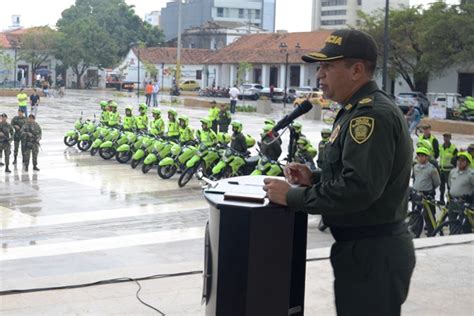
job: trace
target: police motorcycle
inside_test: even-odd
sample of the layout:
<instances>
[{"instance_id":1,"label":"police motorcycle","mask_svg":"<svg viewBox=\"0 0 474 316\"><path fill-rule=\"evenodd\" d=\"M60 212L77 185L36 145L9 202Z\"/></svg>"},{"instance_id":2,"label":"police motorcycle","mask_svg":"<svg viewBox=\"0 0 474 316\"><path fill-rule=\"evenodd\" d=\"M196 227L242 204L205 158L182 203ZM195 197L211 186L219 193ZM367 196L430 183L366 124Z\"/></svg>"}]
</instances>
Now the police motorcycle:
<instances>
[{"instance_id":1,"label":"police motorcycle","mask_svg":"<svg viewBox=\"0 0 474 316\"><path fill-rule=\"evenodd\" d=\"M103 159L108 160L114 157L117 152L117 148L124 144L130 144L135 142L137 138L136 134L130 131L122 132L117 130L119 136L113 140L108 140L104 142L100 145L99 154Z\"/></svg>"},{"instance_id":2,"label":"police motorcycle","mask_svg":"<svg viewBox=\"0 0 474 316\"><path fill-rule=\"evenodd\" d=\"M146 156L143 162L142 168L142 172L146 174L152 169L154 165L158 165L160 161L171 154L171 149L177 142L175 138L163 137L160 141L154 142L152 151Z\"/></svg>"},{"instance_id":3,"label":"police motorcycle","mask_svg":"<svg viewBox=\"0 0 474 316\"><path fill-rule=\"evenodd\" d=\"M135 145L135 149L136 149L132 156L131 161L131 167L134 169L138 166L153 149L154 142L162 142L154 137L154 136L146 134L139 138L139 139Z\"/></svg>"},{"instance_id":4,"label":"police motorcycle","mask_svg":"<svg viewBox=\"0 0 474 316\"><path fill-rule=\"evenodd\" d=\"M77 144L80 135L87 132L86 124L83 120L83 112L81 112L81 114L80 118L75 121L74 126L74 130L71 130L67 131L65 135L63 140L65 145L69 147L71 147Z\"/></svg>"},{"instance_id":5,"label":"police motorcycle","mask_svg":"<svg viewBox=\"0 0 474 316\"><path fill-rule=\"evenodd\" d=\"M283 174L283 166L277 161L269 159L268 157L260 154L258 162L256 168L252 171L250 175L257 175L278 176L282 176Z\"/></svg>"},{"instance_id":6,"label":"police motorcycle","mask_svg":"<svg viewBox=\"0 0 474 316\"><path fill-rule=\"evenodd\" d=\"M129 134L127 136L127 143L125 143L117 147L115 156L116 160L120 163L126 163L131 160L132 157L135 151L140 147L142 143L142 139L146 137L146 132L142 131L131 134L133 135Z\"/></svg>"},{"instance_id":7,"label":"police motorcycle","mask_svg":"<svg viewBox=\"0 0 474 316\"><path fill-rule=\"evenodd\" d=\"M114 141L120 136L120 132L116 129L103 126L97 128L96 135L96 137L92 143L90 150L91 156L95 155L99 152L101 144L107 141Z\"/></svg>"},{"instance_id":8,"label":"police motorcycle","mask_svg":"<svg viewBox=\"0 0 474 316\"><path fill-rule=\"evenodd\" d=\"M240 153L226 145L220 160L212 169L212 173L211 178L218 180L219 179L237 176L245 175L249 175L255 168L258 162L258 156L251 157L249 150L245 153ZM246 140L247 148L249 149L255 145L255 141L250 135L246 135Z\"/></svg>"},{"instance_id":9,"label":"police motorcycle","mask_svg":"<svg viewBox=\"0 0 474 316\"><path fill-rule=\"evenodd\" d=\"M96 139L99 135L98 129L99 125L96 120L96 118L94 114L94 118L92 121L88 120L85 122L85 126L86 132L81 134L78 139L77 146L80 151L86 151L90 149L92 145L94 139Z\"/></svg>"},{"instance_id":10,"label":"police motorcycle","mask_svg":"<svg viewBox=\"0 0 474 316\"><path fill-rule=\"evenodd\" d=\"M212 167L216 164L219 159L219 150L221 149L219 145L209 147L202 143L198 146L198 149L190 160L187 160L186 167L179 178L178 183L179 187L184 187L192 178L195 174L200 173L207 177L212 171Z\"/></svg>"},{"instance_id":11,"label":"police motorcycle","mask_svg":"<svg viewBox=\"0 0 474 316\"><path fill-rule=\"evenodd\" d=\"M163 179L169 179L178 171L182 172L185 168L187 161L192 158L197 150L196 141L191 141L182 145L177 143L172 146L170 151L171 155L162 159L158 164L157 172L159 176Z\"/></svg>"}]
</instances>

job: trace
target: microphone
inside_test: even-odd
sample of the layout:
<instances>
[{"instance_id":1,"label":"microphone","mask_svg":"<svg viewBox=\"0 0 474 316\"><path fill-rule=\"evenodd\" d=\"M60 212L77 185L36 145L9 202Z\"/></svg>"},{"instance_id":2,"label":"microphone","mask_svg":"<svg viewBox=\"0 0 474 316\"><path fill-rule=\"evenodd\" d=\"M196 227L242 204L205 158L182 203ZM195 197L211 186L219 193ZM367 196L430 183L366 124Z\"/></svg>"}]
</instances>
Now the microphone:
<instances>
[{"instance_id":1,"label":"microphone","mask_svg":"<svg viewBox=\"0 0 474 316\"><path fill-rule=\"evenodd\" d=\"M282 118L273 128L271 132L275 133L284 128L290 124L297 118L302 115L310 111L313 107L312 103L308 100L306 100L303 102L295 109L289 114Z\"/></svg>"}]
</instances>

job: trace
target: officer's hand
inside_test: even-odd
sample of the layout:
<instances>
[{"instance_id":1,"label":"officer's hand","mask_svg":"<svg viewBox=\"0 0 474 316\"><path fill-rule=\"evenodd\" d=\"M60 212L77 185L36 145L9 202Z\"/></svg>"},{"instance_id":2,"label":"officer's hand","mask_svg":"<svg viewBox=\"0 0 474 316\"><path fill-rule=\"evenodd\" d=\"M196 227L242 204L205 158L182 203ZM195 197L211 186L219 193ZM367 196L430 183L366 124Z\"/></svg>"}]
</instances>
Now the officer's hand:
<instances>
[{"instance_id":1,"label":"officer's hand","mask_svg":"<svg viewBox=\"0 0 474 316\"><path fill-rule=\"evenodd\" d=\"M285 181L271 178L265 178L264 180L265 186L264 184L263 190L267 192L267 196L271 202L282 205L287 205L286 200L286 195L287 193L290 189L291 188L289 184Z\"/></svg>"},{"instance_id":2,"label":"officer's hand","mask_svg":"<svg viewBox=\"0 0 474 316\"><path fill-rule=\"evenodd\" d=\"M305 186L309 186L313 184L313 175L311 171L307 165L298 163L291 163L284 167L284 174L289 183L293 184L297 184Z\"/></svg>"}]
</instances>

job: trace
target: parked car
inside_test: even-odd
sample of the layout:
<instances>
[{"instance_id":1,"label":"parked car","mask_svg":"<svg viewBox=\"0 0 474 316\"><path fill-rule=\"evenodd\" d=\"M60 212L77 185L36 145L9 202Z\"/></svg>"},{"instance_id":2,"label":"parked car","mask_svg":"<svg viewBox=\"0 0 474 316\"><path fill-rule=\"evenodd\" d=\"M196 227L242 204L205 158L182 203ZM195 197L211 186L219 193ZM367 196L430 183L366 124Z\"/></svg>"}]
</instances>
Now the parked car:
<instances>
[{"instance_id":1,"label":"parked car","mask_svg":"<svg viewBox=\"0 0 474 316\"><path fill-rule=\"evenodd\" d=\"M323 108L329 108L332 102L330 100L326 99L323 97L323 93L320 91L315 91L304 94L300 97L296 98L293 103L295 107L300 105L303 102L309 97L309 101L314 105L318 105L322 107Z\"/></svg>"},{"instance_id":2,"label":"parked car","mask_svg":"<svg viewBox=\"0 0 474 316\"><path fill-rule=\"evenodd\" d=\"M200 85L197 81L193 80L187 80L180 84L180 89L186 91L199 91L200 89Z\"/></svg>"},{"instance_id":3,"label":"parked car","mask_svg":"<svg viewBox=\"0 0 474 316\"><path fill-rule=\"evenodd\" d=\"M306 94L310 92L316 91L320 91L316 88L314 88L310 86L301 86L297 88L295 88L295 91L296 97L301 97Z\"/></svg>"},{"instance_id":4,"label":"parked car","mask_svg":"<svg viewBox=\"0 0 474 316\"><path fill-rule=\"evenodd\" d=\"M430 102L426 96L421 92L406 92L404 93L399 93L396 98L396 103L399 108L405 113L408 111L409 106L414 105L412 106L419 107L422 111L423 113L428 114L428 110L430 105Z\"/></svg>"},{"instance_id":5,"label":"parked car","mask_svg":"<svg viewBox=\"0 0 474 316\"><path fill-rule=\"evenodd\" d=\"M271 102L282 102L284 97L284 90L280 88L275 87L274 89L273 87L273 95L271 99ZM260 92L259 94L261 98L262 97L265 96L265 97L270 98L270 88L268 87L264 87Z\"/></svg>"},{"instance_id":6,"label":"parked car","mask_svg":"<svg viewBox=\"0 0 474 316\"><path fill-rule=\"evenodd\" d=\"M240 101L241 100L246 98L254 100L258 100L259 99L261 90L265 87L257 83L247 83L242 85L239 87L240 92L238 97Z\"/></svg>"}]
</instances>

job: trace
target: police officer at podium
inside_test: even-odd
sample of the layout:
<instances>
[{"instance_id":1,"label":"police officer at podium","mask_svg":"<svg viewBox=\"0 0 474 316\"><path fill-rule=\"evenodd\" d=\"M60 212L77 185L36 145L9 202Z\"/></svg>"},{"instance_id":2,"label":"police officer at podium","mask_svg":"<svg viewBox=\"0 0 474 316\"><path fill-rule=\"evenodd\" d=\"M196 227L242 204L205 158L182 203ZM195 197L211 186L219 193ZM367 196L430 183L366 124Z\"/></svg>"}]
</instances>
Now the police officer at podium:
<instances>
[{"instance_id":1,"label":"police officer at podium","mask_svg":"<svg viewBox=\"0 0 474 316\"><path fill-rule=\"evenodd\" d=\"M342 105L333 126L333 130L325 149L324 160L321 172L312 172L304 165L292 163L285 168L286 181L265 178L264 189L271 201L287 206L290 210L322 215L335 240L331 250L331 262L334 272L335 303L338 315L400 315L401 307L407 296L411 277L415 264L415 254L411 235L407 231L404 221L406 217L408 189L413 151L410 136L403 116L389 96L379 89L373 78L377 57L377 46L371 35L355 30L337 30L331 34L320 51L305 55L301 58L308 63L319 62L318 78L325 97L335 101ZM288 183L301 185L292 188Z\"/></svg>"}]
</instances>

